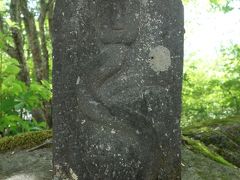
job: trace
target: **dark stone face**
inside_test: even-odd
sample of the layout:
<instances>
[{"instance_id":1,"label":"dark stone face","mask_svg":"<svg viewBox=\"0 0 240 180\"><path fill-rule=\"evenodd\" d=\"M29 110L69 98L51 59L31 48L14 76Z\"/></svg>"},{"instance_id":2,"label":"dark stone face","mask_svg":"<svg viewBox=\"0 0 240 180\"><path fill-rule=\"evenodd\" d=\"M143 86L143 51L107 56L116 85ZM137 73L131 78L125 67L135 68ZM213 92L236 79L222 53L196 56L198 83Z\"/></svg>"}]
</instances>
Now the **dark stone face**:
<instances>
[{"instance_id":1,"label":"dark stone face","mask_svg":"<svg viewBox=\"0 0 240 180\"><path fill-rule=\"evenodd\" d=\"M136 39L138 35L139 22L140 10L140 4L139 0L123 0L119 1L111 0L98 0L96 1L97 11L97 15L95 24L98 35L98 36L103 44L129 44L133 43Z\"/></svg>"},{"instance_id":2,"label":"dark stone face","mask_svg":"<svg viewBox=\"0 0 240 180\"><path fill-rule=\"evenodd\" d=\"M53 111L55 144L54 149L54 166L55 178L90 179L120 179L133 180L180 179L180 136L179 123L181 107L181 90L183 47L183 12L181 2L170 0L97 0L93 1L83 0L63 1L57 1L55 13L54 54L53 76L54 86Z\"/></svg>"}]
</instances>

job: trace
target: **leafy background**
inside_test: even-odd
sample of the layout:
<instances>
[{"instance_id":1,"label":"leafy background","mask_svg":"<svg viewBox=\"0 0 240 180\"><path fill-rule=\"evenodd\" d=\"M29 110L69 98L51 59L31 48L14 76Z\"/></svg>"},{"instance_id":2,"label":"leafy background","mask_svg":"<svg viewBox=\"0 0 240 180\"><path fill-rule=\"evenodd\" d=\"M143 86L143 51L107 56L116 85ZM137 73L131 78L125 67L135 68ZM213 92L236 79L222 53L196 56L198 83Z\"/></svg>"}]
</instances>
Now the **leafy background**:
<instances>
[{"instance_id":1,"label":"leafy background","mask_svg":"<svg viewBox=\"0 0 240 180\"><path fill-rule=\"evenodd\" d=\"M30 131L36 131L50 128L46 125L51 121L51 116L47 116L46 113L51 114L51 106L52 88L51 81L52 59L51 54L52 50L51 43L51 28L52 12L55 0L39 0L35 1L19 0L4 0L0 2L0 132L2 136L8 136ZM232 44L219 50L220 56L210 65L201 59L194 60L190 55L185 61L185 68L183 80L183 101L182 126L186 127L198 122L207 121L211 119L219 119L240 114L240 45L236 44ZM224 13L229 13L234 9L233 0L209 0L210 11L220 11ZM21 47L26 64L22 63L19 57L14 56L10 50L17 50L19 44L16 43L16 34L20 39L23 47ZM28 69L28 80L24 81L19 77L24 68ZM190 3L198 0L184 0L186 6ZM38 54L31 48L37 44ZM29 31L28 26L31 26L36 32ZM46 72L45 76L37 73L39 71ZM39 118L34 112L40 112ZM38 55L40 55L40 59L37 59Z\"/></svg>"}]
</instances>

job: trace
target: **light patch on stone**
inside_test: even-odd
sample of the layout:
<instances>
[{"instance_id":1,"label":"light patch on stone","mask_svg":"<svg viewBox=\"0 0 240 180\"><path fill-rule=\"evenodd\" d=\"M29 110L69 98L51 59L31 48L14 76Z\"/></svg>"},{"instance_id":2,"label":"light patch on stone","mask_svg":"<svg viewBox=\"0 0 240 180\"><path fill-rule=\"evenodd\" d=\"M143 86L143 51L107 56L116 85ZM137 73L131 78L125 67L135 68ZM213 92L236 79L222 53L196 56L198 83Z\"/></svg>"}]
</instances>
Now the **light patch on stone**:
<instances>
[{"instance_id":1,"label":"light patch on stone","mask_svg":"<svg viewBox=\"0 0 240 180\"><path fill-rule=\"evenodd\" d=\"M70 167L70 174L73 180L78 180L78 176L74 173L72 169Z\"/></svg>"},{"instance_id":2,"label":"light patch on stone","mask_svg":"<svg viewBox=\"0 0 240 180\"><path fill-rule=\"evenodd\" d=\"M149 62L151 69L152 69L158 74L163 71L164 71L168 70L171 65L171 59L170 52L166 47L162 46L157 46L150 51L149 56L150 60Z\"/></svg>"},{"instance_id":3,"label":"light patch on stone","mask_svg":"<svg viewBox=\"0 0 240 180\"><path fill-rule=\"evenodd\" d=\"M7 180L37 180L36 176L27 174L17 174L19 175L15 175L11 177L6 179Z\"/></svg>"},{"instance_id":4,"label":"light patch on stone","mask_svg":"<svg viewBox=\"0 0 240 180\"><path fill-rule=\"evenodd\" d=\"M76 83L77 86L80 82L80 77L78 76Z\"/></svg>"},{"instance_id":5,"label":"light patch on stone","mask_svg":"<svg viewBox=\"0 0 240 180\"><path fill-rule=\"evenodd\" d=\"M68 179L69 176L65 174L66 173L61 170L63 169L62 166L58 165L55 165L55 174L53 178L53 180L66 179ZM67 168L68 165L65 161L64 166L66 166Z\"/></svg>"},{"instance_id":6,"label":"light patch on stone","mask_svg":"<svg viewBox=\"0 0 240 180\"><path fill-rule=\"evenodd\" d=\"M149 0L142 0L143 5L146 6L148 1Z\"/></svg>"},{"instance_id":7,"label":"light patch on stone","mask_svg":"<svg viewBox=\"0 0 240 180\"><path fill-rule=\"evenodd\" d=\"M81 123L82 125L86 123L86 120L82 120Z\"/></svg>"},{"instance_id":8,"label":"light patch on stone","mask_svg":"<svg viewBox=\"0 0 240 180\"><path fill-rule=\"evenodd\" d=\"M90 99L89 103L97 106L99 103L95 101L91 100Z\"/></svg>"},{"instance_id":9,"label":"light patch on stone","mask_svg":"<svg viewBox=\"0 0 240 180\"><path fill-rule=\"evenodd\" d=\"M152 110L152 108L150 107L148 107L148 112L151 112Z\"/></svg>"},{"instance_id":10,"label":"light patch on stone","mask_svg":"<svg viewBox=\"0 0 240 180\"><path fill-rule=\"evenodd\" d=\"M112 134L116 134L116 130L114 129L112 129L111 132Z\"/></svg>"},{"instance_id":11,"label":"light patch on stone","mask_svg":"<svg viewBox=\"0 0 240 180\"><path fill-rule=\"evenodd\" d=\"M56 172L55 177L57 177L55 178L60 177L61 173L60 175L61 170L61 166L59 165L55 165Z\"/></svg>"},{"instance_id":12,"label":"light patch on stone","mask_svg":"<svg viewBox=\"0 0 240 180\"><path fill-rule=\"evenodd\" d=\"M111 147L108 143L106 150L109 151L111 150Z\"/></svg>"}]
</instances>

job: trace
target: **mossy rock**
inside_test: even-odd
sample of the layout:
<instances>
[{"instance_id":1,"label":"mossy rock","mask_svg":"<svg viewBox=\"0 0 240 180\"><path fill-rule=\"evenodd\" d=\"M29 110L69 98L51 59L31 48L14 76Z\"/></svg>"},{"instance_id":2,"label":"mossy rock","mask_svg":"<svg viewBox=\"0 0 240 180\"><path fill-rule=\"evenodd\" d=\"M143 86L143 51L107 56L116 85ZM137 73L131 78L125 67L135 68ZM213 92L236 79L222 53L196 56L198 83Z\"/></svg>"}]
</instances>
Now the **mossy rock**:
<instances>
[{"instance_id":1,"label":"mossy rock","mask_svg":"<svg viewBox=\"0 0 240 180\"><path fill-rule=\"evenodd\" d=\"M29 149L38 145L42 143L48 139L52 138L52 131L48 130L44 131L30 132L27 133L21 134L15 136L11 136L2 138L0 138L0 152L14 151L15 150Z\"/></svg>"},{"instance_id":2,"label":"mossy rock","mask_svg":"<svg viewBox=\"0 0 240 180\"><path fill-rule=\"evenodd\" d=\"M222 156L210 149L205 145L201 142L197 140L192 139L188 137L182 136L182 137L184 144L186 147L194 152L199 153L217 162L230 167L236 168L236 166L222 157Z\"/></svg>"},{"instance_id":3,"label":"mossy rock","mask_svg":"<svg viewBox=\"0 0 240 180\"><path fill-rule=\"evenodd\" d=\"M230 117L222 119L214 119L198 121L195 121L191 124L185 127L182 127L182 132L183 130L184 134L200 132L212 131L210 130L215 129L221 127L230 127L239 126L240 124L240 115L238 115L236 116ZM239 135L240 133L240 132L238 133ZM234 136L236 137L235 134Z\"/></svg>"},{"instance_id":4,"label":"mossy rock","mask_svg":"<svg viewBox=\"0 0 240 180\"><path fill-rule=\"evenodd\" d=\"M182 180L239 180L240 178L240 172L239 168L235 168L224 165L217 162L207 157L202 155L202 153L198 153L191 150L185 146L185 147L182 148Z\"/></svg>"},{"instance_id":5,"label":"mossy rock","mask_svg":"<svg viewBox=\"0 0 240 180\"><path fill-rule=\"evenodd\" d=\"M208 147L208 149L217 154L223 157L225 160L238 167L240 167L240 117L236 115L236 117L227 118L219 121L220 120L212 120L208 122L196 123L193 125L189 127L185 128L183 128L183 134L185 137L189 137L198 140Z\"/></svg>"}]
</instances>

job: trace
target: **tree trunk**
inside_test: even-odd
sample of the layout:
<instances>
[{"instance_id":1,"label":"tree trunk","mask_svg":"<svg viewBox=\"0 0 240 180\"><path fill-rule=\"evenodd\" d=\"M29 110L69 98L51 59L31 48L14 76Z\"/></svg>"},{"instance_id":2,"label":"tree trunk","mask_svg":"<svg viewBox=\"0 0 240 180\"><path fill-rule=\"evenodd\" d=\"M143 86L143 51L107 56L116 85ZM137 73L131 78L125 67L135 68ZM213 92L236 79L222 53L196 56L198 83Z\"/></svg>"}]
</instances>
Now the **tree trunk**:
<instances>
[{"instance_id":1,"label":"tree trunk","mask_svg":"<svg viewBox=\"0 0 240 180\"><path fill-rule=\"evenodd\" d=\"M55 0L51 0L49 1L48 16L48 20L49 32L50 38L52 41L53 26L52 28L53 24L53 16L55 4Z\"/></svg>"},{"instance_id":2,"label":"tree trunk","mask_svg":"<svg viewBox=\"0 0 240 180\"><path fill-rule=\"evenodd\" d=\"M3 46L3 50L11 57L15 59L19 58L18 57L18 55L16 49L10 45L6 42L4 42ZM4 27L4 23L3 18L0 13L0 30L2 34L5 34L6 33Z\"/></svg>"},{"instance_id":3,"label":"tree trunk","mask_svg":"<svg viewBox=\"0 0 240 180\"><path fill-rule=\"evenodd\" d=\"M39 32L41 43L42 56L43 64L43 69L44 79L49 80L49 53L48 53L46 37L45 32L45 20L47 15L48 9L48 4L44 1L46 0L40 0L40 15L38 20L39 22Z\"/></svg>"},{"instance_id":4,"label":"tree trunk","mask_svg":"<svg viewBox=\"0 0 240 180\"><path fill-rule=\"evenodd\" d=\"M31 51L34 64L34 71L36 80L41 83L41 79L42 81L44 78L43 57L42 59L41 53L40 42L39 42L37 30L35 21L33 13L29 11L27 4L27 0L20 0L21 4L21 9L23 16L24 23L28 38L29 44Z\"/></svg>"},{"instance_id":5,"label":"tree trunk","mask_svg":"<svg viewBox=\"0 0 240 180\"><path fill-rule=\"evenodd\" d=\"M11 0L10 5L10 14L11 20L17 25L10 28L12 34L13 44L14 42L14 47L13 47L6 42L4 43L3 50L12 58L16 59L19 63L20 67L20 71L18 76L21 81L25 82L26 85L29 85L30 81L29 71L27 66L26 59L24 55L23 39L22 36L21 23L20 12L19 1L15 0ZM5 32L3 19L1 15L0 16L0 31L4 34Z\"/></svg>"},{"instance_id":6,"label":"tree trunk","mask_svg":"<svg viewBox=\"0 0 240 180\"><path fill-rule=\"evenodd\" d=\"M10 10L11 20L16 23L16 25L19 27L11 27L12 35L15 47L16 53L16 59L18 60L20 67L19 79L29 85L30 81L29 72L24 54L23 40L22 35L21 26L20 7L19 0L11 0L10 6Z\"/></svg>"}]
</instances>

